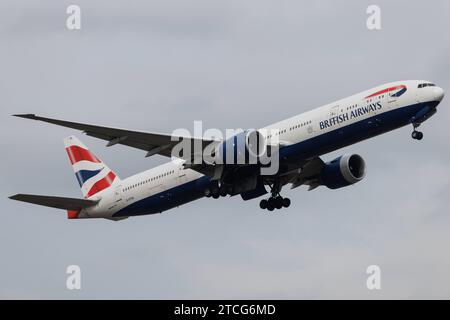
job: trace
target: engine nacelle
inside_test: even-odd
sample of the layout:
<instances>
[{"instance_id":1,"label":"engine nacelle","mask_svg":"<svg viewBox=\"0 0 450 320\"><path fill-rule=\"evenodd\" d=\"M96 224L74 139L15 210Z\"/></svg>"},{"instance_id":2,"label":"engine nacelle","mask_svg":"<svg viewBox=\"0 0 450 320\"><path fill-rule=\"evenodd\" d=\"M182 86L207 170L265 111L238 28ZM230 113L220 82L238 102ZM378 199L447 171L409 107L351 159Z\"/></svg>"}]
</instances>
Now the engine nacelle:
<instances>
[{"instance_id":1,"label":"engine nacelle","mask_svg":"<svg viewBox=\"0 0 450 320\"><path fill-rule=\"evenodd\" d=\"M321 183L331 189L336 189L351 185L360 181L365 177L365 173L366 169L365 162L362 157L356 154L347 154L349 155L344 155L335 159L330 162L326 163L321 172Z\"/></svg>"},{"instance_id":2,"label":"engine nacelle","mask_svg":"<svg viewBox=\"0 0 450 320\"><path fill-rule=\"evenodd\" d=\"M262 134L255 130L246 130L235 135L219 144L215 150L215 155L216 163L221 162L221 164L235 164L240 165L257 164L260 157L267 151L266 144L266 140Z\"/></svg>"}]
</instances>

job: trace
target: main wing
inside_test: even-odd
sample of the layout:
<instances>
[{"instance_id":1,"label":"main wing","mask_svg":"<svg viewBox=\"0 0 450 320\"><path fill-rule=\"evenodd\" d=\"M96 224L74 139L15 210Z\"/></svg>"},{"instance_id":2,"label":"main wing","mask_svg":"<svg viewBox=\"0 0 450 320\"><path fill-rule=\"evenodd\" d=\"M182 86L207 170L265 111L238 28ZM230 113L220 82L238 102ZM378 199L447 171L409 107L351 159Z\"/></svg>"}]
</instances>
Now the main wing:
<instances>
[{"instance_id":1,"label":"main wing","mask_svg":"<svg viewBox=\"0 0 450 320\"><path fill-rule=\"evenodd\" d=\"M312 190L323 184L322 183L320 178L320 174L325 164L320 157L313 157L306 162L301 168L299 173L292 174L288 176L289 183L291 183L291 189L297 188L302 185L308 185L309 189L307 190Z\"/></svg>"},{"instance_id":2,"label":"main wing","mask_svg":"<svg viewBox=\"0 0 450 320\"><path fill-rule=\"evenodd\" d=\"M107 147L119 144L143 150L147 152L146 157L147 157L157 154L168 157L171 157L172 148L182 140L188 139L192 147L199 143L202 145L202 150L208 145L212 143L217 143L220 141L199 138L178 136L156 133L108 127L88 124L68 121L38 116L34 114L18 114L13 116L29 119L41 121L78 130L83 131L86 135L108 141Z\"/></svg>"}]
</instances>

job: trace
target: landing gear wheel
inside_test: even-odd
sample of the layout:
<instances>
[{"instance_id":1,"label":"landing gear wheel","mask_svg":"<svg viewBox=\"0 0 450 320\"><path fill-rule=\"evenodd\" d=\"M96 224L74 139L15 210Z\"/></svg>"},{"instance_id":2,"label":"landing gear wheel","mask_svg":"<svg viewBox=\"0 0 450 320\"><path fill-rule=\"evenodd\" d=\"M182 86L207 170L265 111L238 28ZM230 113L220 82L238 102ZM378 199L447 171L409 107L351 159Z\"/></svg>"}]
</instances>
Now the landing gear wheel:
<instances>
[{"instance_id":1,"label":"landing gear wheel","mask_svg":"<svg viewBox=\"0 0 450 320\"><path fill-rule=\"evenodd\" d=\"M268 201L265 199L264 199L260 201L260 208L263 209L263 210L268 208Z\"/></svg>"},{"instance_id":2,"label":"landing gear wheel","mask_svg":"<svg viewBox=\"0 0 450 320\"><path fill-rule=\"evenodd\" d=\"M272 211L275 209L287 208L291 205L291 200L288 198L284 198L278 195L278 196L273 197L273 196L268 199L264 199L260 201L260 208L264 210L265 209Z\"/></svg>"},{"instance_id":3,"label":"landing gear wheel","mask_svg":"<svg viewBox=\"0 0 450 320\"><path fill-rule=\"evenodd\" d=\"M217 187L212 187L211 190L211 194L214 199L218 199L220 197L219 190Z\"/></svg>"},{"instance_id":4,"label":"landing gear wheel","mask_svg":"<svg viewBox=\"0 0 450 320\"><path fill-rule=\"evenodd\" d=\"M414 130L411 135L413 139L417 140L421 140L423 137L423 133L419 131Z\"/></svg>"},{"instance_id":5,"label":"landing gear wheel","mask_svg":"<svg viewBox=\"0 0 450 320\"><path fill-rule=\"evenodd\" d=\"M283 206L283 198L280 196L279 196L275 198L275 208L277 209L281 209Z\"/></svg>"},{"instance_id":6,"label":"landing gear wheel","mask_svg":"<svg viewBox=\"0 0 450 320\"><path fill-rule=\"evenodd\" d=\"M226 187L221 187L219 190L219 192L220 196L224 197L227 196L228 193Z\"/></svg>"},{"instance_id":7,"label":"landing gear wheel","mask_svg":"<svg viewBox=\"0 0 450 320\"><path fill-rule=\"evenodd\" d=\"M276 202L275 198L272 197L267 200L268 202L268 208L270 207L273 209L269 211L272 211L276 206Z\"/></svg>"},{"instance_id":8,"label":"landing gear wheel","mask_svg":"<svg viewBox=\"0 0 450 320\"><path fill-rule=\"evenodd\" d=\"M260 203L260 208L262 209L266 209L270 211L272 211L275 209L280 209L284 207L286 208L290 206L291 202L289 198L284 198L280 195L281 187L281 186L279 182L275 181L271 186L270 184L271 192L271 196L267 199L261 200Z\"/></svg>"},{"instance_id":9,"label":"landing gear wheel","mask_svg":"<svg viewBox=\"0 0 450 320\"><path fill-rule=\"evenodd\" d=\"M422 140L423 136L423 133L422 132L418 132L418 140Z\"/></svg>"}]
</instances>

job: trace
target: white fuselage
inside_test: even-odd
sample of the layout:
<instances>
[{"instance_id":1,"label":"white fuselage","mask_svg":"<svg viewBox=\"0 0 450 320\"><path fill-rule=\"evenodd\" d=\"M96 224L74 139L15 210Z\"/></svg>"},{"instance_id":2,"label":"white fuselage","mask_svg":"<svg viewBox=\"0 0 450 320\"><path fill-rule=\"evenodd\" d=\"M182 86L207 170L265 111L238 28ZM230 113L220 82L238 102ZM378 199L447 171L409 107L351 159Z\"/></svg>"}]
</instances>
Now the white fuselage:
<instances>
[{"instance_id":1,"label":"white fuselage","mask_svg":"<svg viewBox=\"0 0 450 320\"><path fill-rule=\"evenodd\" d=\"M299 153L318 156L344 146L411 123L409 112L417 112L411 107L416 106L419 111L421 104L433 103L442 99L443 92L441 88L434 86L418 88L419 84L427 81L401 81L382 85L320 107L315 109L278 122L263 128L262 133L267 132L266 137L269 142L276 141L291 154ZM97 206L81 211L79 218L97 217L110 218L119 212L121 217L132 215L160 212L182 204L202 197L202 190L190 190L194 188L200 188L204 183L208 183L206 177L196 171L183 168L183 160L177 159L120 181L119 185L113 186L93 196L93 200L100 200ZM405 92L400 92L398 96L393 96L390 91L382 92L388 88L401 88L406 87ZM317 150L306 144L312 140L317 146ZM396 121L390 122L390 114ZM350 135L350 127L352 136L345 136L346 132ZM126 208L130 208L129 215ZM340 140L340 131L343 138Z\"/></svg>"}]
</instances>

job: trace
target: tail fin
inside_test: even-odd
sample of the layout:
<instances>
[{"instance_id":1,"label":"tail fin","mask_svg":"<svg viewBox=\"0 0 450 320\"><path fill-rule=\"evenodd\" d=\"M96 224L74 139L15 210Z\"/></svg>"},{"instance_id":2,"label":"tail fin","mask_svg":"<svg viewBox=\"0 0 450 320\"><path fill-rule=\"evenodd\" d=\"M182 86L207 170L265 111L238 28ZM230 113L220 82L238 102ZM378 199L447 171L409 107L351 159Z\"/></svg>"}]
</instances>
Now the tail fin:
<instances>
[{"instance_id":1,"label":"tail fin","mask_svg":"<svg viewBox=\"0 0 450 320\"><path fill-rule=\"evenodd\" d=\"M65 148L79 184L83 195L85 198L89 198L99 192L119 182L120 181L119 177L98 158L92 153L88 149L83 143L74 136L70 136L64 139Z\"/></svg>"}]
</instances>

